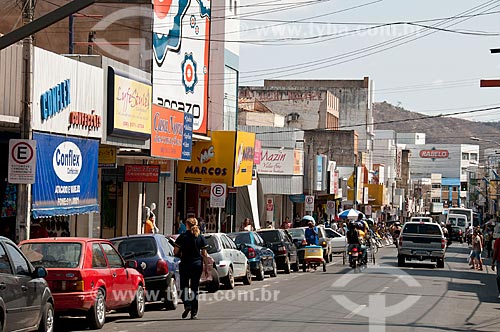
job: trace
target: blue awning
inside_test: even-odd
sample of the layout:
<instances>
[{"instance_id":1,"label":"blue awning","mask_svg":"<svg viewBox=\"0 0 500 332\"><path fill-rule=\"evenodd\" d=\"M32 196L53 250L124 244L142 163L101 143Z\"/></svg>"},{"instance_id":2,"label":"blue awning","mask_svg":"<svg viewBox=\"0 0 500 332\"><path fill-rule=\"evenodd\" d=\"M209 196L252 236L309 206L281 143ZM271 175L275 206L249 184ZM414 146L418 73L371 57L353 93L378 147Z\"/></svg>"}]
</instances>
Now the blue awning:
<instances>
[{"instance_id":1,"label":"blue awning","mask_svg":"<svg viewBox=\"0 0 500 332\"><path fill-rule=\"evenodd\" d=\"M442 178L442 186L460 186L460 178Z\"/></svg>"},{"instance_id":2,"label":"blue awning","mask_svg":"<svg viewBox=\"0 0 500 332\"><path fill-rule=\"evenodd\" d=\"M32 210L32 214L33 218L45 218L57 216L66 216L71 215L91 213L95 213L99 212L99 208L98 204L93 204L89 205L72 206L64 207L57 207L41 208L37 208Z\"/></svg>"}]
</instances>

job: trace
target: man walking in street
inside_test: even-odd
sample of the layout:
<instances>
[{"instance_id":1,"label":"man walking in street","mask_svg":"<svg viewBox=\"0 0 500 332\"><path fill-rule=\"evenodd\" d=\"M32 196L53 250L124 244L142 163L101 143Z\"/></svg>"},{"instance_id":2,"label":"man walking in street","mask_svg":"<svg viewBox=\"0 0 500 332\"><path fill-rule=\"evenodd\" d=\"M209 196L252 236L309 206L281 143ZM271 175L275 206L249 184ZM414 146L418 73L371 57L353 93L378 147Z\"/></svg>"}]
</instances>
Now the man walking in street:
<instances>
[{"instance_id":1,"label":"man walking in street","mask_svg":"<svg viewBox=\"0 0 500 332\"><path fill-rule=\"evenodd\" d=\"M499 293L498 297L500 300L500 268L499 270L500 264L500 237L495 240L493 248L493 253L491 266L494 271L496 267L496 280L498 292Z\"/></svg>"}]
</instances>

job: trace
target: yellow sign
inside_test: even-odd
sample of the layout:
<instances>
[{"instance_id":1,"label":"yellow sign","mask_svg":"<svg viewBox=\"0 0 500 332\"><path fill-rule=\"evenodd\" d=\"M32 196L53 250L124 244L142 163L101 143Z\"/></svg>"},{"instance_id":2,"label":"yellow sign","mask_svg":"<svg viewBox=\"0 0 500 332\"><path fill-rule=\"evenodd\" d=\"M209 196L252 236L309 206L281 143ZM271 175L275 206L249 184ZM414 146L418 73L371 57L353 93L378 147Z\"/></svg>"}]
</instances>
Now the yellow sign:
<instances>
[{"instance_id":1,"label":"yellow sign","mask_svg":"<svg viewBox=\"0 0 500 332\"><path fill-rule=\"evenodd\" d=\"M235 169L233 187L238 187L247 185L251 184L252 178L252 172L254 156L255 133L243 132L239 131L241 132L237 132L236 143Z\"/></svg>"},{"instance_id":2,"label":"yellow sign","mask_svg":"<svg viewBox=\"0 0 500 332\"><path fill-rule=\"evenodd\" d=\"M151 85L114 74L114 79L110 77L113 81L113 111L111 115L113 126L112 133L120 135L130 135L130 133L142 136L149 136L151 132L152 94L152 89Z\"/></svg>"},{"instance_id":3,"label":"yellow sign","mask_svg":"<svg viewBox=\"0 0 500 332\"><path fill-rule=\"evenodd\" d=\"M252 177L253 157L255 134L251 133L230 131L217 131L212 133L211 137L212 141L208 142L197 141L193 142L192 155L191 161L178 161L177 181L179 182L206 185L213 183L224 183L230 187L237 187L251 184ZM251 160L247 160L251 156Z\"/></svg>"},{"instance_id":4,"label":"yellow sign","mask_svg":"<svg viewBox=\"0 0 500 332\"><path fill-rule=\"evenodd\" d=\"M117 155L116 147L99 147L98 162L99 167L102 168L115 168L116 166L116 153Z\"/></svg>"}]
</instances>

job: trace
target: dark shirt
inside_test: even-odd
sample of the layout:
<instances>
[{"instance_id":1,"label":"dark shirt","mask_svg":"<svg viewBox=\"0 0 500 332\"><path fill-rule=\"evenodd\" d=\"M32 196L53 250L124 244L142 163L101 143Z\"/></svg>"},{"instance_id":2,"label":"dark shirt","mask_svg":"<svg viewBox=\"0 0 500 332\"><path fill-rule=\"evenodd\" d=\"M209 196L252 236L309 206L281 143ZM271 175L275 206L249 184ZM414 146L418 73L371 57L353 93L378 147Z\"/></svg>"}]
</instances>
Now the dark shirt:
<instances>
[{"instance_id":1,"label":"dark shirt","mask_svg":"<svg viewBox=\"0 0 500 332\"><path fill-rule=\"evenodd\" d=\"M354 228L351 228L347 233L347 238L348 244L360 244L358 231Z\"/></svg>"},{"instance_id":2,"label":"dark shirt","mask_svg":"<svg viewBox=\"0 0 500 332\"><path fill-rule=\"evenodd\" d=\"M186 231L178 236L174 245L179 248L180 252L181 262L180 264L185 265L195 263L202 262L202 257L200 251L208 247L205 237L202 235L195 237L190 231Z\"/></svg>"}]
</instances>

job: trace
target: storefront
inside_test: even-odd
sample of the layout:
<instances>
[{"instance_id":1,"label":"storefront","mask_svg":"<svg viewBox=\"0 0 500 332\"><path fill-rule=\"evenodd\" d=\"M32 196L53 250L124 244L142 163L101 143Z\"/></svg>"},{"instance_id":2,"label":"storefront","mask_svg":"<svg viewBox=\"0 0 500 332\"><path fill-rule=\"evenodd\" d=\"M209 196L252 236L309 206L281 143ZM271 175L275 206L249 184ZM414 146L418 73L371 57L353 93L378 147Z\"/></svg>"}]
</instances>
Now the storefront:
<instances>
[{"instance_id":1,"label":"storefront","mask_svg":"<svg viewBox=\"0 0 500 332\"><path fill-rule=\"evenodd\" d=\"M237 222L235 215L237 209L236 202L238 190L251 184L254 153L255 134L239 131L213 131L211 135L211 142L198 141L193 143L191 161L179 161L177 172L177 214L183 219L190 216L201 217L205 220L207 232L217 232L218 208L210 208L210 188L212 183L221 183L226 184L228 193L225 206L221 213L221 230L228 232L237 228Z\"/></svg>"},{"instance_id":2,"label":"storefront","mask_svg":"<svg viewBox=\"0 0 500 332\"><path fill-rule=\"evenodd\" d=\"M33 138L36 142L36 173L35 182L32 186L31 236L92 236L94 214L99 211L98 196L98 146L102 136L103 98L102 70L97 68L35 47L33 70L33 107L32 120Z\"/></svg>"}]
</instances>

